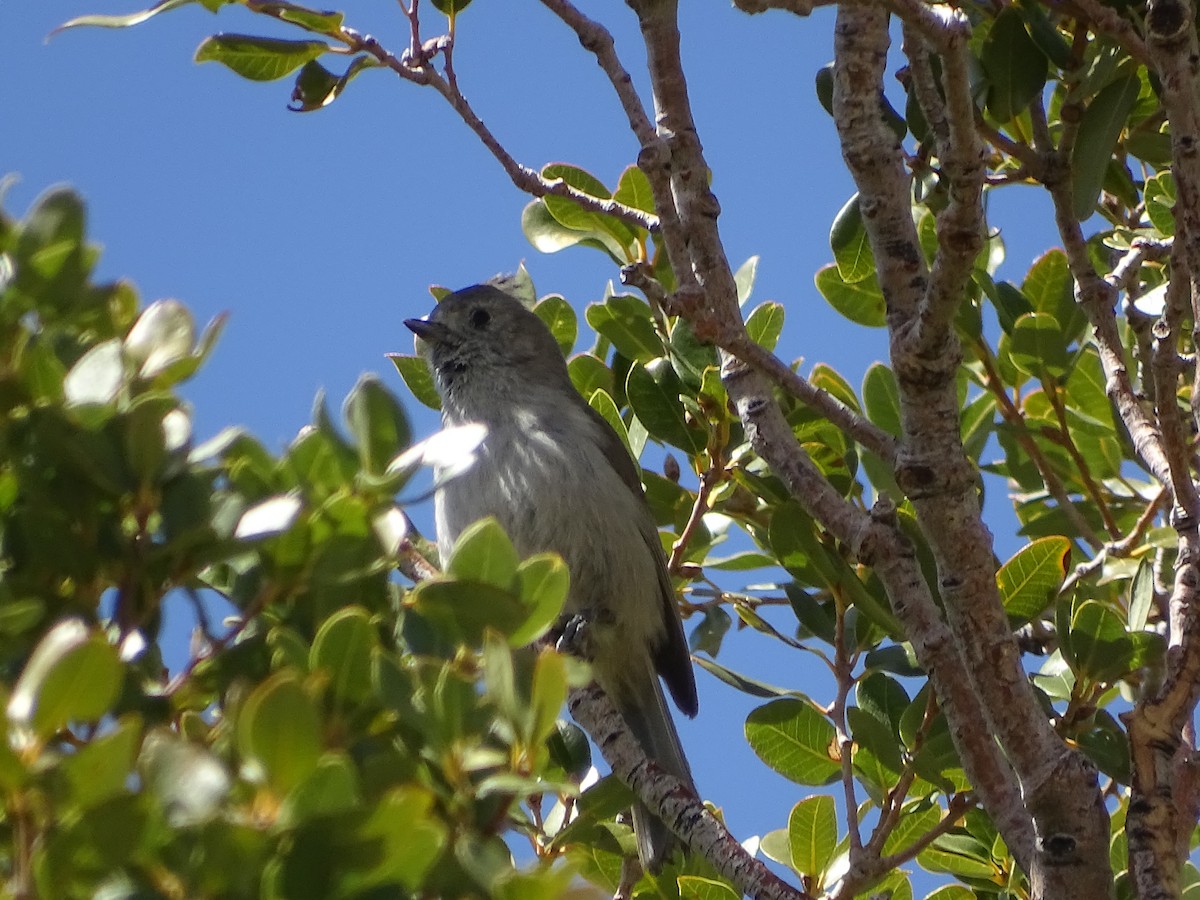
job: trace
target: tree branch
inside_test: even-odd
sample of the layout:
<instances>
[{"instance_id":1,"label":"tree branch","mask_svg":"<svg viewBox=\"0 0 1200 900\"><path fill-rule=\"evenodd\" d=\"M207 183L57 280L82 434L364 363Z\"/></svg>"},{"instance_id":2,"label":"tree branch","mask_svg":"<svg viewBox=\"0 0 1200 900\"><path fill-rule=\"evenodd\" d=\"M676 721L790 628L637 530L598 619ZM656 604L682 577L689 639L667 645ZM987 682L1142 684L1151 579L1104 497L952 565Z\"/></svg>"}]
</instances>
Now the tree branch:
<instances>
[{"instance_id":1,"label":"tree branch","mask_svg":"<svg viewBox=\"0 0 1200 900\"><path fill-rule=\"evenodd\" d=\"M760 861L751 856L682 781L663 769L646 755L608 698L596 683L572 690L567 701L567 707L575 721L587 732L617 777L635 792L690 849L708 861L744 894L757 900L812 900L810 895L785 883Z\"/></svg>"},{"instance_id":2,"label":"tree branch","mask_svg":"<svg viewBox=\"0 0 1200 900\"><path fill-rule=\"evenodd\" d=\"M965 286L984 243L985 219L982 200L984 147L975 130L975 106L970 87L968 39L970 32L965 14L953 9L946 16L941 54L942 68L941 84L946 98L946 138L939 142L938 152L943 180L949 190L950 203L936 218L938 249L930 277L930 283L910 339L913 353L925 355L939 350L953 334L953 323L961 305Z\"/></svg>"},{"instance_id":3,"label":"tree branch","mask_svg":"<svg viewBox=\"0 0 1200 900\"><path fill-rule=\"evenodd\" d=\"M598 63L608 78L624 110L632 131L643 146L654 143L656 139L655 128L634 86L632 78L616 54L614 38L604 26L581 13L569 0L540 0L546 7L574 30L582 46L596 57Z\"/></svg>"},{"instance_id":4,"label":"tree branch","mask_svg":"<svg viewBox=\"0 0 1200 900\"><path fill-rule=\"evenodd\" d=\"M1099 0L1067 0L1066 7L1074 10L1094 26L1096 31L1104 33L1115 39L1127 53L1143 65L1150 66L1152 62L1152 57L1145 42L1134 25L1114 8L1106 6Z\"/></svg>"},{"instance_id":5,"label":"tree branch","mask_svg":"<svg viewBox=\"0 0 1200 900\"><path fill-rule=\"evenodd\" d=\"M1184 424L1177 400L1178 381L1185 367L1179 355L1180 324L1186 314L1194 315L1200 293L1200 161L1196 160L1195 137L1200 126L1200 107L1195 92L1198 55L1194 9L1188 0L1151 0L1147 8L1146 30L1154 64L1162 83L1163 103L1171 123L1173 166L1177 187L1175 242L1171 249L1171 273L1163 316L1153 326L1154 348L1151 357L1160 440L1156 448L1165 459L1166 472L1155 471L1176 497L1172 521L1179 535L1174 588L1169 603L1167 671L1161 690L1124 717L1129 730L1133 777L1127 825L1131 872L1139 897L1177 897L1181 889L1180 872L1195 822L1194 764L1188 739L1200 688L1200 501L1193 478L1190 434L1196 422Z\"/></svg>"},{"instance_id":6,"label":"tree branch","mask_svg":"<svg viewBox=\"0 0 1200 900\"><path fill-rule=\"evenodd\" d=\"M982 521L976 484L977 471L962 449L956 388L961 351L945 310L926 303L930 284L911 216L909 180L898 143L884 122L879 104L889 41L887 15L876 6L841 6L835 31L834 113L845 158L859 190L864 219L887 304L893 367L900 387L903 448L896 479L913 503L938 565L941 592L951 630L962 654L979 704L1020 780L1026 807L1032 815L1037 841L1028 869L1035 898L1065 896L1068 889L1103 898L1113 888L1108 856L1108 821L1093 766L1056 735L1031 689L997 589L991 536ZM948 130L967 186L975 184L978 161L973 126L962 123L962 99L947 99ZM934 278L945 278L947 290L961 274L963 254L955 254L952 240L940 243ZM983 214L973 203L968 189L956 214L956 233L973 226L968 217ZM963 712L945 704L952 726L978 728L978 720L957 718ZM929 36L954 53L954 43L944 28Z\"/></svg>"},{"instance_id":7,"label":"tree branch","mask_svg":"<svg viewBox=\"0 0 1200 900\"><path fill-rule=\"evenodd\" d=\"M733 0L733 5L740 10L748 14L758 14L773 9L788 11L803 17L809 16L816 7L831 5L837 0Z\"/></svg>"}]
</instances>

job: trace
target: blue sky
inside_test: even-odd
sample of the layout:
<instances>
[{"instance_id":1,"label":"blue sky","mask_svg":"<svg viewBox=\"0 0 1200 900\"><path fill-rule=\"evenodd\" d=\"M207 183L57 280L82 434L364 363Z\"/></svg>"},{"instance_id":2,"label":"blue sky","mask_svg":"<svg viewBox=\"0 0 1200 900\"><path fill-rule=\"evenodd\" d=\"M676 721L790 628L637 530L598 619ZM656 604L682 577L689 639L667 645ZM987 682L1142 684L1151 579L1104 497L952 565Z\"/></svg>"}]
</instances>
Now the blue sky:
<instances>
[{"instance_id":1,"label":"blue sky","mask_svg":"<svg viewBox=\"0 0 1200 900\"><path fill-rule=\"evenodd\" d=\"M362 371L378 371L400 395L405 391L383 354L412 349L402 319L428 311L430 283L458 288L526 263L540 293L561 292L578 307L599 298L616 271L602 254L581 248L542 256L523 239L518 220L526 200L438 96L380 70L365 72L332 107L307 115L287 111L291 82L249 83L214 63L195 65L191 57L201 38L218 31L300 36L238 8L214 16L195 5L125 31L82 29L44 40L53 27L79 14L134 11L138 0L0 0L0 78L7 85L0 171L21 177L5 201L18 214L46 187L63 181L77 187L90 205L90 236L104 247L100 275L131 277L145 302L172 295L187 303L201 323L226 310L231 318L213 359L185 392L195 406L197 439L241 423L278 450L307 422L314 394L322 387L337 405ZM825 9L806 21L778 13L748 18L722 3L683 3L685 50L696 116L722 208L721 226L732 263L761 256L755 300L776 299L788 308L781 356L830 363L856 385L871 362L886 358L885 332L852 327L829 308L812 285L815 271L830 260L828 223L854 190L840 158L832 121L817 103L812 77L832 56L832 15ZM516 159L535 167L557 160L578 164L612 185L638 150L601 73L573 36L537 2L478 0L459 19L455 59L462 90ZM790 806L810 792L771 773L746 747L741 726L756 702L700 673L701 716L680 726L702 791L722 807L739 838L784 826ZM829 697L828 683L806 658L756 637L732 638L726 663L761 679ZM1046 207L1030 190L993 200L993 227L1010 221L1008 278L1017 279L1050 241L1032 223ZM405 45L407 25L395 4L349 0L346 24L372 34L397 53ZM628 68L636 70L640 57L636 24L624 4L603 0L579 5L612 28ZM1001 485L992 485L989 515L1002 557L1017 548ZM434 431L436 419L411 403L419 434ZM429 35L445 22L425 3ZM182 646L189 623L179 616L172 637Z\"/></svg>"}]
</instances>

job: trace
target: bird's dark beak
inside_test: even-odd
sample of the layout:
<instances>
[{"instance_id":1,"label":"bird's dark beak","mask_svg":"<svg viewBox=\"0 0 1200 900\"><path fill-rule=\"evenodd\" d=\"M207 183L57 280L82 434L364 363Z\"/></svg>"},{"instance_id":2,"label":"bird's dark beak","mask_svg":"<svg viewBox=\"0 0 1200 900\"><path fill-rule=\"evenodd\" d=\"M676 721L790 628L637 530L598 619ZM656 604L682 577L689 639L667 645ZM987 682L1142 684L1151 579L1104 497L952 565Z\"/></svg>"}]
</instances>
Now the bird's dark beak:
<instances>
[{"instance_id":1,"label":"bird's dark beak","mask_svg":"<svg viewBox=\"0 0 1200 900\"><path fill-rule=\"evenodd\" d=\"M443 324L422 319L411 318L403 321L406 327L422 340L432 344L444 343L449 339L450 329Z\"/></svg>"}]
</instances>

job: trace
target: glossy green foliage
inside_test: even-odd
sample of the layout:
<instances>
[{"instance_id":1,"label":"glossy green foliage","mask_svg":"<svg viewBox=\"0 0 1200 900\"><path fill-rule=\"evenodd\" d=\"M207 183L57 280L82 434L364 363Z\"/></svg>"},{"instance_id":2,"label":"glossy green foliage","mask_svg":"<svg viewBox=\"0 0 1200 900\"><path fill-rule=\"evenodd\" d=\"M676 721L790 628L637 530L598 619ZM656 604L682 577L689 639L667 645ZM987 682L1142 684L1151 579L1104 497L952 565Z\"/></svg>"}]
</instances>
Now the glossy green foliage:
<instances>
[{"instance_id":1,"label":"glossy green foliage","mask_svg":"<svg viewBox=\"0 0 1200 900\"><path fill-rule=\"evenodd\" d=\"M521 560L494 522L466 534L443 576L410 591L393 573L401 555L418 551L395 498L420 464L449 459L454 434L414 446L401 404L377 378L364 376L347 397L340 426L318 396L311 423L278 455L236 428L199 443L192 437L190 408L176 392L208 355L220 323L197 334L188 309L172 299L141 307L130 284L90 282L97 251L86 242L84 205L67 190L46 193L22 221L0 217L0 548L0 667L6 704L0 724L0 790L8 813L0 824L0 860L12 879L39 896L189 896L318 898L419 894L557 896L570 872L531 857L514 865L501 836L546 829L531 813L545 798L573 799L590 758L574 727L560 722L571 666L553 651L521 650L559 617L568 585L567 569L554 555ZM192 657L164 669L159 628L166 609L195 622Z\"/></svg>"}]
</instances>

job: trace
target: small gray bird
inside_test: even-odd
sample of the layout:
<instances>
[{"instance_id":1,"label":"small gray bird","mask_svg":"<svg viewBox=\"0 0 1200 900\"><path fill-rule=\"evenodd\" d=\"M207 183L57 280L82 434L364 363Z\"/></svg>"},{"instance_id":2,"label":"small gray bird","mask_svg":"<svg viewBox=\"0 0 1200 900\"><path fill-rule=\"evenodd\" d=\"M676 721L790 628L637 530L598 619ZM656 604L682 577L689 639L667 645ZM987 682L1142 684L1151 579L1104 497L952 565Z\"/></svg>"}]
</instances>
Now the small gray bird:
<instances>
[{"instance_id":1,"label":"small gray bird","mask_svg":"<svg viewBox=\"0 0 1200 900\"><path fill-rule=\"evenodd\" d=\"M693 670L659 534L643 493L637 469L614 430L576 392L556 340L539 317L499 287L487 283L466 288L444 298L426 319L408 319L404 324L422 340L443 404L443 424L483 423L489 430L473 467L444 486L435 498L438 544L444 559L464 528L485 516L495 516L523 556L550 550L560 554L569 568L571 584L565 611L586 618L594 674L648 755L667 771L695 788L658 678L662 677L681 712L693 717L699 709ZM656 873L675 847L674 835L640 803L632 811L641 865Z\"/></svg>"}]
</instances>

